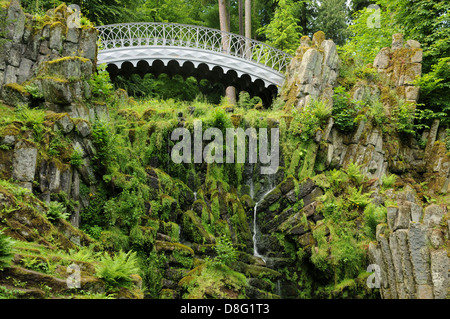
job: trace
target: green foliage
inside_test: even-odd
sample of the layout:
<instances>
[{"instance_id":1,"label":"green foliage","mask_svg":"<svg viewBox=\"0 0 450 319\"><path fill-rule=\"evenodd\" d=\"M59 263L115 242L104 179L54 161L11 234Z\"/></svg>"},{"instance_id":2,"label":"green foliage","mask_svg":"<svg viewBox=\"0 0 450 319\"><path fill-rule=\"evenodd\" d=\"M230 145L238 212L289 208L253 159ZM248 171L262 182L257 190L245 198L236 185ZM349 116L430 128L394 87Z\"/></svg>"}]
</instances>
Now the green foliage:
<instances>
[{"instance_id":1,"label":"green foliage","mask_svg":"<svg viewBox=\"0 0 450 319\"><path fill-rule=\"evenodd\" d=\"M82 156L82 152L80 150L76 149L74 149L70 157L70 163L73 167L77 168L81 167L84 163Z\"/></svg>"},{"instance_id":2,"label":"green foliage","mask_svg":"<svg viewBox=\"0 0 450 319\"><path fill-rule=\"evenodd\" d=\"M338 50L343 60L354 59L361 59L361 64L365 65L369 63L373 63L375 57L383 47L390 47L392 34L398 32L399 28L393 22L391 16L391 12L389 8L382 10L375 10L367 7L353 14L353 23L348 26L350 34L350 40L343 45L338 47ZM378 26L376 18L379 14L380 19Z\"/></svg>"},{"instance_id":3,"label":"green foliage","mask_svg":"<svg viewBox=\"0 0 450 319\"><path fill-rule=\"evenodd\" d=\"M387 175L383 174L381 178L382 184L383 189L387 189L391 188L394 184L397 178L398 177L394 174Z\"/></svg>"},{"instance_id":4,"label":"green foliage","mask_svg":"<svg viewBox=\"0 0 450 319\"><path fill-rule=\"evenodd\" d=\"M43 98L43 94L39 89L37 85L33 84L28 84L30 85L25 85L25 90L35 99L39 99Z\"/></svg>"},{"instance_id":5,"label":"green foliage","mask_svg":"<svg viewBox=\"0 0 450 319\"><path fill-rule=\"evenodd\" d=\"M376 226L380 223L385 222L387 212L386 207L382 206L378 206L373 204L369 204L365 207L364 214L364 230L366 235L372 240L376 240Z\"/></svg>"},{"instance_id":6,"label":"green foliage","mask_svg":"<svg viewBox=\"0 0 450 319\"><path fill-rule=\"evenodd\" d=\"M356 126L356 116L361 108L361 104L351 100L350 93L347 92L344 87L340 86L334 88L333 103L333 107L332 112L336 127L340 130L344 132L349 132L354 130Z\"/></svg>"},{"instance_id":7,"label":"green foliage","mask_svg":"<svg viewBox=\"0 0 450 319\"><path fill-rule=\"evenodd\" d=\"M14 256L13 249L14 240L8 236L5 235L1 229L0 231L0 271L10 266L12 262Z\"/></svg>"},{"instance_id":8,"label":"green foliage","mask_svg":"<svg viewBox=\"0 0 450 319\"><path fill-rule=\"evenodd\" d=\"M362 182L365 176L361 171L361 166L353 162L351 162L348 166L346 170L345 170L349 178L355 182L357 184L355 185L360 185Z\"/></svg>"},{"instance_id":9,"label":"green foliage","mask_svg":"<svg viewBox=\"0 0 450 319\"><path fill-rule=\"evenodd\" d=\"M317 17L314 22L314 26L316 31L320 30L324 32L327 38L331 38L335 43L339 45L344 43L348 36L349 32L347 28L348 13L348 9L346 4L347 0L322 0L319 5L317 9Z\"/></svg>"},{"instance_id":10,"label":"green foliage","mask_svg":"<svg viewBox=\"0 0 450 319\"><path fill-rule=\"evenodd\" d=\"M52 221L59 219L67 220L70 215L70 214L66 212L66 209L62 203L54 201L51 201L48 205L48 209L46 213L47 219L51 220Z\"/></svg>"},{"instance_id":11,"label":"green foliage","mask_svg":"<svg viewBox=\"0 0 450 319\"><path fill-rule=\"evenodd\" d=\"M131 190L125 189L116 197L109 200L105 203L104 210L110 224L112 225L125 226L128 230L137 223L144 213L144 203L142 193L137 190Z\"/></svg>"},{"instance_id":12,"label":"green foliage","mask_svg":"<svg viewBox=\"0 0 450 319\"><path fill-rule=\"evenodd\" d=\"M320 126L323 121L324 109L319 108L319 112L315 107L315 105L322 105L322 102L313 102L304 106L301 110L293 109L292 112L293 118L290 125L290 133L294 136L299 137L302 142L308 142L314 135L319 128L320 130ZM322 117L323 118L319 118L318 115ZM325 111L326 114L329 111Z\"/></svg>"},{"instance_id":13,"label":"green foliage","mask_svg":"<svg viewBox=\"0 0 450 319\"><path fill-rule=\"evenodd\" d=\"M107 65L105 63L97 66L97 72L92 75L89 82L93 96L100 99L107 100L111 98L113 91L114 86L111 82L109 74L106 70Z\"/></svg>"},{"instance_id":14,"label":"green foliage","mask_svg":"<svg viewBox=\"0 0 450 319\"><path fill-rule=\"evenodd\" d=\"M396 129L399 133L410 134L415 134L414 120L415 116L415 110L416 106L412 103L407 103L403 101L399 101L399 103L393 108L391 116L392 121L394 124Z\"/></svg>"},{"instance_id":15,"label":"green foliage","mask_svg":"<svg viewBox=\"0 0 450 319\"><path fill-rule=\"evenodd\" d=\"M94 145L96 149L96 153L92 158L94 170L98 171L102 171L106 168L107 162L111 153L111 147L110 149L111 141L111 133L110 128L107 122L104 122L97 120L92 123L92 138Z\"/></svg>"},{"instance_id":16,"label":"green foliage","mask_svg":"<svg viewBox=\"0 0 450 319\"><path fill-rule=\"evenodd\" d=\"M370 202L370 198L371 192L362 193L362 187L359 188L359 190L354 187L349 187L349 192L348 201L358 208L362 207L363 208L367 206Z\"/></svg>"},{"instance_id":17,"label":"green foliage","mask_svg":"<svg viewBox=\"0 0 450 319\"><path fill-rule=\"evenodd\" d=\"M98 265L96 265L96 276L104 280L109 288L130 287L132 282L132 278L130 276L134 274L138 274L140 271L138 264L138 260L136 254L136 252L130 251L126 253L121 250L113 256L107 253L102 256Z\"/></svg>"},{"instance_id":18,"label":"green foliage","mask_svg":"<svg viewBox=\"0 0 450 319\"><path fill-rule=\"evenodd\" d=\"M290 54L294 54L299 44L302 28L298 25L299 21L297 14L299 3L292 0L278 0L278 7L277 7L273 18L268 24L257 30L258 34L265 35L267 44L284 51Z\"/></svg>"},{"instance_id":19,"label":"green foliage","mask_svg":"<svg viewBox=\"0 0 450 319\"><path fill-rule=\"evenodd\" d=\"M444 92L448 92L450 89L450 57L444 57L439 59L437 63L431 66L431 71L422 75L421 77L417 78L414 83L416 86L420 86L420 102L430 108L436 111L443 110L447 116L442 118L444 124L449 124L450 104Z\"/></svg>"},{"instance_id":20,"label":"green foliage","mask_svg":"<svg viewBox=\"0 0 450 319\"><path fill-rule=\"evenodd\" d=\"M251 98L249 93L245 91L241 91L239 94L239 98L237 104L238 107L245 109L249 109L253 108L256 104L261 103L262 103L261 98L255 96Z\"/></svg>"},{"instance_id":21,"label":"green foliage","mask_svg":"<svg viewBox=\"0 0 450 319\"><path fill-rule=\"evenodd\" d=\"M213 261L215 263L223 264L227 266L232 266L234 262L236 262L238 256L238 252L237 250L229 239L225 237L218 237L220 238L216 238L215 252L217 254Z\"/></svg>"}]
</instances>

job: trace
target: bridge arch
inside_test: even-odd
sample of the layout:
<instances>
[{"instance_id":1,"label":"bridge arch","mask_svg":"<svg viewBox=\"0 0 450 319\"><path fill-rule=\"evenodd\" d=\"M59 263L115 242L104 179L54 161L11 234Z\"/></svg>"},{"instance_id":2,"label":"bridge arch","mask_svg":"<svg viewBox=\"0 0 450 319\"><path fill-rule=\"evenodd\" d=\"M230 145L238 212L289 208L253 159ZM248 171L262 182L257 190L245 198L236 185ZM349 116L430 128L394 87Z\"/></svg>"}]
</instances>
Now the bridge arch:
<instances>
[{"instance_id":1,"label":"bridge arch","mask_svg":"<svg viewBox=\"0 0 450 319\"><path fill-rule=\"evenodd\" d=\"M147 73L159 74L166 73L170 76L180 74L185 78L191 76L200 79L205 78L213 82L218 82L226 86L232 85L236 87L238 91L244 90L253 95L259 96L266 102L273 99L284 80L284 72L291 58L288 54L263 43L234 34L214 29L197 26L166 23L128 23L102 26L97 27L100 41L98 57L98 64L106 63L111 76L123 75L128 76L133 73L137 73L143 76Z\"/></svg>"}]
</instances>

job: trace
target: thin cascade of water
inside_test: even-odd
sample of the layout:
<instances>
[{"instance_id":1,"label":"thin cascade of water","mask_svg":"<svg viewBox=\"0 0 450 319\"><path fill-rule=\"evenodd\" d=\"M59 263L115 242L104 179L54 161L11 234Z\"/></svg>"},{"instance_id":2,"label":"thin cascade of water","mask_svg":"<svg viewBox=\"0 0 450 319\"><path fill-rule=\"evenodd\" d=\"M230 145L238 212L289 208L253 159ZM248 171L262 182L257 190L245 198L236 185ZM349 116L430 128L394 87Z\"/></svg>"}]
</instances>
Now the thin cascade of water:
<instances>
[{"instance_id":1,"label":"thin cascade of water","mask_svg":"<svg viewBox=\"0 0 450 319\"><path fill-rule=\"evenodd\" d=\"M254 256L261 258L264 262L266 262L266 258L260 254L259 254L257 246L258 239L257 232L258 231L257 224L257 207L271 191L275 188L274 184L274 180L273 178L269 178L269 190L263 194L261 198L257 201L254 207L253 230L253 240ZM250 184L250 195L254 200L253 187L253 179L251 179Z\"/></svg>"}]
</instances>

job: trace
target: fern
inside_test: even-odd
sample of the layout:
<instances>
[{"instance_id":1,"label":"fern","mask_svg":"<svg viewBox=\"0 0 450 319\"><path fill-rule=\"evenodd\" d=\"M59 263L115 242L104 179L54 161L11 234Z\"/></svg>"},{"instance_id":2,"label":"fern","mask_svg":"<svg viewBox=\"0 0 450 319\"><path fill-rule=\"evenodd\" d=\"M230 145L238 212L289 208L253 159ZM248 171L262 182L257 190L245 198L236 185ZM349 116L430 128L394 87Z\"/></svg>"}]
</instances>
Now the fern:
<instances>
[{"instance_id":1,"label":"fern","mask_svg":"<svg viewBox=\"0 0 450 319\"><path fill-rule=\"evenodd\" d=\"M10 265L12 261L14 255L13 252L13 246L14 242L13 239L7 236L0 230L0 270L2 270Z\"/></svg>"},{"instance_id":2,"label":"fern","mask_svg":"<svg viewBox=\"0 0 450 319\"><path fill-rule=\"evenodd\" d=\"M349 164L346 170L346 172L350 179L354 181L357 185L360 185L362 182L364 178L364 174L361 171L361 166L357 165L357 164L352 162L352 163Z\"/></svg>"},{"instance_id":3,"label":"fern","mask_svg":"<svg viewBox=\"0 0 450 319\"><path fill-rule=\"evenodd\" d=\"M67 220L70 215L69 213L65 212L65 209L62 203L54 201L53 201L49 203L47 213L47 219L50 220L62 219Z\"/></svg>"},{"instance_id":4,"label":"fern","mask_svg":"<svg viewBox=\"0 0 450 319\"><path fill-rule=\"evenodd\" d=\"M121 250L121 251L112 257L107 253L104 254L101 259L99 265L96 266L96 276L102 279L106 282L109 287L129 287L132 280L130 276L140 272L138 265L138 260L136 256L136 252L130 251L126 253Z\"/></svg>"}]
</instances>

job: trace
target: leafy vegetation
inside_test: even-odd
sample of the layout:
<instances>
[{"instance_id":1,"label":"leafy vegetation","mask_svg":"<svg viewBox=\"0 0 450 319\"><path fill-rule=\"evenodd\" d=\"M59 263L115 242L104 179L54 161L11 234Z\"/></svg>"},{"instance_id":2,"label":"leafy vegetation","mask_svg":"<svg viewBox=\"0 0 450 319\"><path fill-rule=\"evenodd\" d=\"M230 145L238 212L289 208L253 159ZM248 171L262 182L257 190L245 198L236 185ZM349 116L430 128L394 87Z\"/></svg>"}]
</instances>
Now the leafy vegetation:
<instances>
[{"instance_id":1,"label":"leafy vegetation","mask_svg":"<svg viewBox=\"0 0 450 319\"><path fill-rule=\"evenodd\" d=\"M126 287L130 285L132 281L131 275L136 274L140 271L138 267L138 261L136 257L136 253L132 251L126 252L120 251L112 257L107 252L102 256L100 260L100 264L96 268L96 276L105 280L107 284L109 289L120 287Z\"/></svg>"},{"instance_id":2,"label":"leafy vegetation","mask_svg":"<svg viewBox=\"0 0 450 319\"><path fill-rule=\"evenodd\" d=\"M0 271L9 266L12 262L13 256L14 258L13 249L12 251L14 242L11 238L7 236L0 229Z\"/></svg>"}]
</instances>

